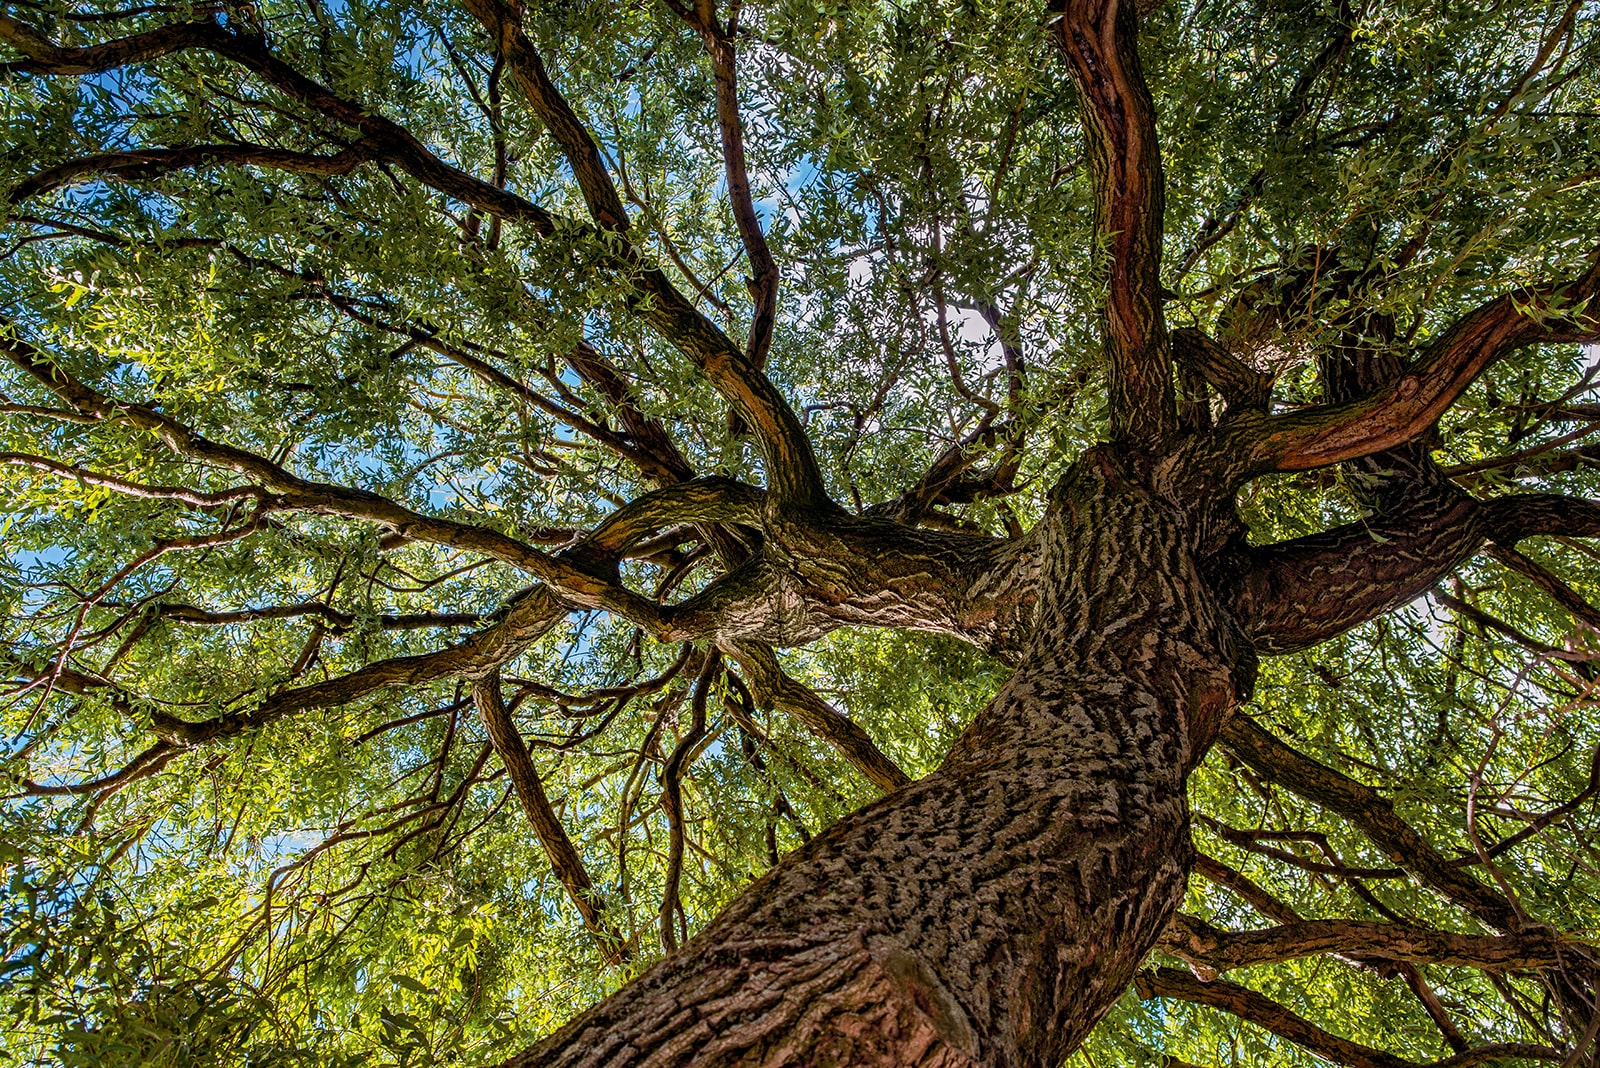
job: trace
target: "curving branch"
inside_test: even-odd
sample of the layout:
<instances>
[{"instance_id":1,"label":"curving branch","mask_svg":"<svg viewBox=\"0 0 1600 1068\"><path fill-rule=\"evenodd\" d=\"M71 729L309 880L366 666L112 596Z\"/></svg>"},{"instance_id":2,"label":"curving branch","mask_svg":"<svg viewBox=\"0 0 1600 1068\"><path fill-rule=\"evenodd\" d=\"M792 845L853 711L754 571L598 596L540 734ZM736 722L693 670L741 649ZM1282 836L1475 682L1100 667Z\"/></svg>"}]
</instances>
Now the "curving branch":
<instances>
[{"instance_id":1,"label":"curving branch","mask_svg":"<svg viewBox=\"0 0 1600 1068\"><path fill-rule=\"evenodd\" d=\"M753 315L744 354L757 370L765 366L775 324L779 271L768 246L754 205L746 161L744 127L739 108L737 69L734 45L738 29L739 0L734 0L726 24L719 23L714 2L703 0L687 7L669 0L674 9L702 37L712 68L716 97L716 110L730 204L752 273L746 282L753 302Z\"/></svg>"},{"instance_id":2,"label":"curving branch","mask_svg":"<svg viewBox=\"0 0 1600 1068\"><path fill-rule=\"evenodd\" d=\"M616 927L606 920L604 896L596 889L579 853L549 801L525 743L503 700L499 670L493 670L477 681L472 688L472 699L494 750L504 764L515 791L556 876L575 905L606 960L613 965L625 964L630 955L628 944Z\"/></svg>"},{"instance_id":3,"label":"curving branch","mask_svg":"<svg viewBox=\"0 0 1600 1068\"><path fill-rule=\"evenodd\" d=\"M1182 328L1172 332L1171 344L1174 358L1180 366L1198 376L1222 397L1230 410L1265 410L1270 400L1273 376L1255 370L1233 355L1211 336L1200 330L1192 328Z\"/></svg>"},{"instance_id":4,"label":"curving branch","mask_svg":"<svg viewBox=\"0 0 1600 1068\"><path fill-rule=\"evenodd\" d=\"M520 7L497 0L472 0L469 7L494 39L530 102L565 154L597 226L613 235L608 246L639 289L632 310L687 356L757 432L768 462L768 477L777 500L796 507L832 510L810 442L793 410L756 363L676 289L661 269L642 263L626 236L627 214L595 142L557 88L522 27ZM12 20L0 25L0 37L24 52L33 71L48 74L112 69L118 55L142 59L199 47L238 63L298 103L362 133L362 151L395 166L419 182L493 217L524 223L546 238L557 233L558 220L538 205L444 163L401 126L335 94L273 55L261 37L232 33L213 22L191 23L158 46L149 44L104 52L58 47L32 29ZM279 160L299 166L329 166L322 156ZM565 231L581 236L587 228L563 220ZM266 163L272 150L261 149L253 162Z\"/></svg>"},{"instance_id":5,"label":"curving branch","mask_svg":"<svg viewBox=\"0 0 1600 1068\"><path fill-rule=\"evenodd\" d=\"M79 47L60 47L27 25L0 12L0 40L21 52L26 58L22 61L0 64L0 72L65 76L92 75L136 63L145 62L188 49L206 47L217 27L213 20L203 20L167 25L93 46Z\"/></svg>"},{"instance_id":6,"label":"curving branch","mask_svg":"<svg viewBox=\"0 0 1600 1068\"><path fill-rule=\"evenodd\" d=\"M1501 556L1520 539L1537 535L1600 536L1600 503L1552 494L1522 494L1482 501L1449 490L1417 496L1385 515L1302 538L1245 550L1231 578L1234 611L1261 654L1283 654L1309 648L1415 599L1492 541ZM1581 610L1556 594L1567 608Z\"/></svg>"},{"instance_id":7,"label":"curving branch","mask_svg":"<svg viewBox=\"0 0 1600 1068\"><path fill-rule=\"evenodd\" d=\"M721 654L713 650L706 654L691 694L691 726L679 739L661 768L660 779L662 785L661 806L668 820L669 838L668 859L663 896L658 915L661 940L664 952L673 953L688 935L679 892L685 841L682 775L707 737L707 703L711 688L723 670Z\"/></svg>"},{"instance_id":8,"label":"curving branch","mask_svg":"<svg viewBox=\"0 0 1600 1068\"><path fill-rule=\"evenodd\" d=\"M197 48L238 63L293 100L325 116L362 132L359 151L371 159L383 159L427 186L492 215L528 224L538 233L547 237L556 231L556 219L534 203L446 164L428 150L420 140L392 121L340 96L289 66L271 52L261 37L231 32L212 20L176 24L94 46L64 47L55 44L38 31L9 17L0 16L0 39L22 52L26 59L10 69L51 76L77 76L92 74ZM279 153L283 158L273 161L270 149L254 149L257 158L240 162L283 163L321 173L335 157L313 157L295 153ZM128 167L155 167L160 160L128 161ZM240 146L196 146L216 152L237 151ZM145 152L185 152L193 149L145 150ZM168 171L181 165L169 160Z\"/></svg>"},{"instance_id":9,"label":"curving branch","mask_svg":"<svg viewBox=\"0 0 1600 1068\"><path fill-rule=\"evenodd\" d=\"M1572 282L1540 289L1525 289L1487 301L1449 327L1397 379L1358 399L1259 420L1239 431L1232 444L1246 458L1250 475L1274 471L1295 471L1327 466L1391 449L1412 440L1432 426L1479 375L1508 352L1530 344L1592 341L1600 338L1600 323L1588 305L1600 290L1600 259L1584 276Z\"/></svg>"},{"instance_id":10,"label":"curving branch","mask_svg":"<svg viewBox=\"0 0 1600 1068\"><path fill-rule=\"evenodd\" d=\"M674 524L689 522L734 523L759 523L766 493L719 475L676 483L645 494L619 508L565 555L578 560L616 561L630 548L645 538Z\"/></svg>"},{"instance_id":11,"label":"curving branch","mask_svg":"<svg viewBox=\"0 0 1600 1068\"><path fill-rule=\"evenodd\" d=\"M1181 970L1159 967L1139 974L1135 982L1141 998L1174 998L1226 1011L1292 1042L1326 1060L1351 1068L1424 1068L1424 1066L1330 1033L1274 1000L1245 987L1223 980L1204 982ZM1469 1068L1476 1065L1514 1059L1562 1061L1566 1054L1553 1048L1527 1044L1497 1044L1473 1048L1427 1064L1425 1068Z\"/></svg>"},{"instance_id":12,"label":"curving branch","mask_svg":"<svg viewBox=\"0 0 1600 1068\"><path fill-rule=\"evenodd\" d=\"M775 504L800 509L832 510L809 437L792 408L754 360L693 306L660 269L643 263L625 236L630 224L624 206L595 141L553 81L537 49L522 28L522 9L515 0L467 0L467 7L483 25L532 106L559 145L577 181L593 219L601 229L616 235L613 247L628 266L640 297L633 302L633 311L694 362L697 368L757 433L767 462L767 475Z\"/></svg>"},{"instance_id":13,"label":"curving branch","mask_svg":"<svg viewBox=\"0 0 1600 1068\"><path fill-rule=\"evenodd\" d=\"M292 173L326 177L348 174L361 164L383 156L378 146L372 141L363 140L327 156L246 144L203 144L163 149L148 149L100 153L75 159L41 170L12 188L6 196L13 205L26 199L83 182L103 178L131 181L154 179L178 171L216 164L258 166Z\"/></svg>"},{"instance_id":14,"label":"curving branch","mask_svg":"<svg viewBox=\"0 0 1600 1068\"><path fill-rule=\"evenodd\" d=\"M1083 122L1095 188L1095 236L1108 289L1103 324L1108 363L1108 385L1112 439L1143 451L1156 451L1175 431L1176 414L1169 357L1169 339L1163 316L1160 276L1164 207L1164 181L1152 98L1143 76L1137 49L1137 13L1131 0L1064 0L1057 28L1080 94Z\"/></svg>"},{"instance_id":15,"label":"curving branch","mask_svg":"<svg viewBox=\"0 0 1600 1068\"><path fill-rule=\"evenodd\" d=\"M1462 496L1430 495L1386 516L1347 525L1319 534L1246 550L1233 581L1233 607L1258 652L1269 656L1307 649L1416 599L1478 551L1487 535L1478 502Z\"/></svg>"},{"instance_id":16,"label":"curving branch","mask_svg":"<svg viewBox=\"0 0 1600 1068\"><path fill-rule=\"evenodd\" d=\"M563 618L569 609L542 587L533 587L510 600L496 620L458 643L433 653L387 659L324 681L279 692L246 709L224 713L201 721L188 721L158 710L151 715L151 729L166 743L177 746L198 746L268 725L287 716L318 708L342 706L389 687L420 685L448 678L481 679L518 655Z\"/></svg>"}]
</instances>

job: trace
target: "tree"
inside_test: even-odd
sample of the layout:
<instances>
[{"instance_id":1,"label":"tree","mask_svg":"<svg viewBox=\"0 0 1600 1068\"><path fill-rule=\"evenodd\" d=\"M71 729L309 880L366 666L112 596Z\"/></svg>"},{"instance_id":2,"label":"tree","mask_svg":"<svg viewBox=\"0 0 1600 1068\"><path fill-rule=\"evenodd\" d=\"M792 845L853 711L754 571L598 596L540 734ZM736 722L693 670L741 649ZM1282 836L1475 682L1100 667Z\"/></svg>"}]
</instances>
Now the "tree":
<instances>
[{"instance_id":1,"label":"tree","mask_svg":"<svg viewBox=\"0 0 1600 1068\"><path fill-rule=\"evenodd\" d=\"M0 16L8 147L0 418L5 544L7 1058L18 1063L401 1063L1056 1066L1090 1041L1095 1061L1600 1064L1600 859L1591 840L1600 766L1595 707L1595 373L1580 346L1597 341L1600 12L1591 5L1335 2L820 3L287 3L136 6L21 0Z\"/></svg>"}]
</instances>

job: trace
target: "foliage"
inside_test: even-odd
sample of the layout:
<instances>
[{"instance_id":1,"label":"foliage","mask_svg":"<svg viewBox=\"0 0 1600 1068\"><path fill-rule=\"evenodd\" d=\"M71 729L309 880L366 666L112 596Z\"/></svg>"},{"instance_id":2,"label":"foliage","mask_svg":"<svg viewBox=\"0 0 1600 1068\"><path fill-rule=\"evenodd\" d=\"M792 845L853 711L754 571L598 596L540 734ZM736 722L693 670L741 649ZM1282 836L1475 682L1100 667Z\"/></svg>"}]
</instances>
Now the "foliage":
<instances>
[{"instance_id":1,"label":"foliage","mask_svg":"<svg viewBox=\"0 0 1600 1068\"><path fill-rule=\"evenodd\" d=\"M659 641L616 611L577 610L497 664L509 709L631 960L613 967L547 859L473 705L473 680L447 671L316 705L198 744L165 746L162 722L248 714L270 698L448 647L511 613L531 578L515 561L342 508L286 508L235 488L257 480L172 449L150 422L72 412L37 377L0 362L0 730L5 734L0 1064L456 1065L507 1056L614 988L660 953L672 845L661 777L680 742L686 847L667 944L698 927L781 856L878 794L861 769L733 670L700 685L709 720L697 739L693 699L706 647ZM273 56L343 100L409 130L419 153L532 202L555 218L554 232L474 206L381 152L341 170L322 161L361 144L352 124L217 50L183 49L80 77L44 76L12 29L0 34L5 335L43 350L77 381L295 474L555 552L661 483L655 425L692 472L762 484L768 461L690 356L648 326L655 267L730 337L744 338L760 298L728 192L711 58L675 4L559 0L525 12L526 31L607 161L633 218L627 239L591 226L573 167L467 6L359 0L139 6L18 0L3 18L73 48L195 19L264 39ZM966 474L942 488L923 525L1014 536L1033 523L1064 465L1106 433L1093 208L1076 92L1037 2L766 0L743 7L735 43L753 203L782 278L766 371L802 419L829 494L856 510L896 500L953 446ZM1212 331L1275 381L1278 412L1323 400L1314 354L1365 316L1392 317L1398 345L1419 346L1487 297L1580 272L1600 226L1600 11L1581 3L1490 5L1443 0L1190 0L1153 7L1139 33L1165 151L1167 320ZM1600 856L1595 849L1595 620L1483 555L1413 604L1314 649L1264 661L1250 713L1307 754L1380 790L1448 858L1492 852L1494 877L1531 917L1582 940L1600 937ZM1196 843L1301 914L1478 928L1350 825L1217 750L1192 780ZM1529 976L1426 964L1409 978L1324 955L1251 968L1242 980L1328 1030L1420 1062L1451 1050L1418 988L1474 1043L1549 1043L1565 1033ZM1566 344L1525 349L1493 366L1448 414L1430 443L1444 471L1480 497L1539 489L1595 498L1595 352ZM1007 668L947 636L848 627L781 654L783 669L849 715L913 778L933 768ZM1310 1062L1311 1053L1221 1011L1131 992L1079 1055L1082 1064ZM1254 481L1239 502L1256 544L1322 531L1371 508L1356 473L1327 468ZM721 571L707 536L690 527L621 565L627 585L670 602L705 588ZM1524 549L1593 604L1600 581L1588 543L1549 538ZM1261 924L1237 895L1196 877L1185 910L1229 929ZM218 146L280 153L231 161ZM160 152L212 146L182 165Z\"/></svg>"}]
</instances>

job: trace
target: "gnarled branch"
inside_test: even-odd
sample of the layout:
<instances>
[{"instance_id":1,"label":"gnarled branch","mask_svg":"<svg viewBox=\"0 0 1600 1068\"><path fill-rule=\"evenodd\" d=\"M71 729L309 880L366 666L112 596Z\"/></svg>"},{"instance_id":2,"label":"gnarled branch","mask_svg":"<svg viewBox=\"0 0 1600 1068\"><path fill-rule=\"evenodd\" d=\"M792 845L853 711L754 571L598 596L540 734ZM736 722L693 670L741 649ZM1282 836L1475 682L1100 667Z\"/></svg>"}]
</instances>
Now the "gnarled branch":
<instances>
[{"instance_id":1,"label":"gnarled branch","mask_svg":"<svg viewBox=\"0 0 1600 1068\"><path fill-rule=\"evenodd\" d=\"M1600 338L1600 322L1587 307L1600 288L1599 260L1582 278L1566 284L1535 290L1527 289L1492 299L1466 315L1438 337L1396 380L1360 399L1265 419L1242 431L1239 442L1251 472L1310 470L1377 453L1412 440L1433 425L1477 377L1503 355L1528 344L1590 341Z\"/></svg>"}]
</instances>

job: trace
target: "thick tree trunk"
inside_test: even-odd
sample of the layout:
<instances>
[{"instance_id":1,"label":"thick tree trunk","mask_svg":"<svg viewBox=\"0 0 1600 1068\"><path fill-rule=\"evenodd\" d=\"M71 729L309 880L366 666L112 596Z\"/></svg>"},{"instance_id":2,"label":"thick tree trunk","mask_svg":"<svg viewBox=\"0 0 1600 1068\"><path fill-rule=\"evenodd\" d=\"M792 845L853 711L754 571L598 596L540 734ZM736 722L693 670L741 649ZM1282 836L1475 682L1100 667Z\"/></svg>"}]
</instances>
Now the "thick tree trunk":
<instances>
[{"instance_id":1,"label":"thick tree trunk","mask_svg":"<svg viewBox=\"0 0 1600 1068\"><path fill-rule=\"evenodd\" d=\"M1059 489L1044 527L1044 582L1036 631L1013 678L973 722L940 770L853 815L795 853L745 893L684 949L510 1064L518 1066L821 1066L980 1065L1055 1068L1119 996L1180 901L1191 856L1183 779L1243 689L1232 668L1238 653L1191 558L1186 522L1098 453L1085 458Z\"/></svg>"}]
</instances>

